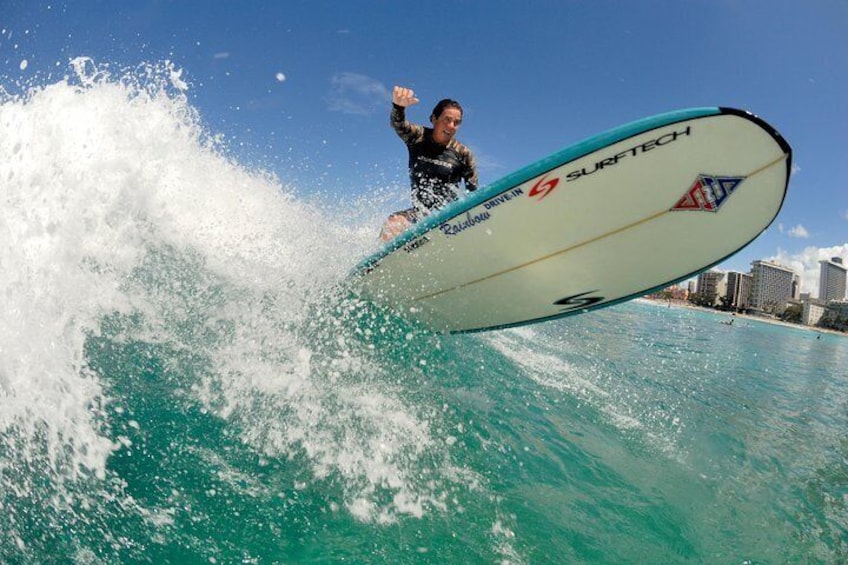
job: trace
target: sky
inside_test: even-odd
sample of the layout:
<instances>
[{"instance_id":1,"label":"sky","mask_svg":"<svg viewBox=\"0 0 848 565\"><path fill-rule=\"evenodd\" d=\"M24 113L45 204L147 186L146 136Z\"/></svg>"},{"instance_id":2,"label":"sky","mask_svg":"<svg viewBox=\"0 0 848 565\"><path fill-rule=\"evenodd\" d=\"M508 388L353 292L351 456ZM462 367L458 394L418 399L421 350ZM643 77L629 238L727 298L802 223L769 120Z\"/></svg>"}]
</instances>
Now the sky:
<instances>
[{"instance_id":1,"label":"sky","mask_svg":"<svg viewBox=\"0 0 848 565\"><path fill-rule=\"evenodd\" d=\"M387 189L406 190L406 150L387 124L392 85L413 87L422 103L409 111L410 120L425 124L430 110L441 97L457 98L464 106L464 122L458 137L476 153L483 186L548 154L605 130L655 114L689 107L728 106L749 110L773 125L793 147L793 172L786 201L775 223L756 241L717 268L747 272L754 259L770 259L795 269L802 275L802 291L817 294L818 260L837 254L848 260L848 5L845 0L563 0L541 1L455 0L449 3L366 1L252 1L84 0L74 1L0 0L0 87L7 90L53 83L69 73L69 60L83 55L115 70L170 60L182 73L190 99L209 131L222 135L238 162L272 172L302 195L325 194L340 202Z\"/></svg>"}]
</instances>

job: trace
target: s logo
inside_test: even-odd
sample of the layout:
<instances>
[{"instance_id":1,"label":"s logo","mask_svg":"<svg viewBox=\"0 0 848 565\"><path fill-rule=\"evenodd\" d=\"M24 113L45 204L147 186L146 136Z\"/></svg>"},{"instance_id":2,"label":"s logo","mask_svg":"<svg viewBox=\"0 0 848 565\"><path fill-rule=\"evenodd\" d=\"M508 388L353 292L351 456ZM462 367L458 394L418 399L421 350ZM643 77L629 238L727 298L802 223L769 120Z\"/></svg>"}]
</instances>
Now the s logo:
<instances>
[{"instance_id":1,"label":"s logo","mask_svg":"<svg viewBox=\"0 0 848 565\"><path fill-rule=\"evenodd\" d=\"M560 310L563 311L576 310L586 308L604 300L604 297L599 297L595 296L591 297L584 296L599 291L597 290L593 290L563 298L554 302L553 305L566 306Z\"/></svg>"},{"instance_id":2,"label":"s logo","mask_svg":"<svg viewBox=\"0 0 848 565\"><path fill-rule=\"evenodd\" d=\"M546 181L547 174L537 181L528 194L531 197L539 196L538 201L540 201L548 195L558 184L560 179L558 177Z\"/></svg>"}]
</instances>

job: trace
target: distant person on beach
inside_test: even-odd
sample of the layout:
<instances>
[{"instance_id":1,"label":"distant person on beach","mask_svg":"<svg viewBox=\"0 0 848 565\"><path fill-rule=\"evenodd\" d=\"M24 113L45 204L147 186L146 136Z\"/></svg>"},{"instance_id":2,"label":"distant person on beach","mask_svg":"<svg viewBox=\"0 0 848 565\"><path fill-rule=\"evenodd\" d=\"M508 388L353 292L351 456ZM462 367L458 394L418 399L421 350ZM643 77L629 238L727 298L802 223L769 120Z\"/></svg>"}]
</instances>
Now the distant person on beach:
<instances>
[{"instance_id":1,"label":"distant person on beach","mask_svg":"<svg viewBox=\"0 0 848 565\"><path fill-rule=\"evenodd\" d=\"M463 117L463 109L457 101L443 98L434 108L430 116L431 128L407 122L405 109L420 102L412 89L395 85L393 92L391 115L391 126L408 147L412 208L392 213L383 226L381 237L384 241L388 241L431 212L441 208L460 198L460 181L464 182L465 191L477 190L478 180L475 160L472 152L455 138Z\"/></svg>"}]
</instances>

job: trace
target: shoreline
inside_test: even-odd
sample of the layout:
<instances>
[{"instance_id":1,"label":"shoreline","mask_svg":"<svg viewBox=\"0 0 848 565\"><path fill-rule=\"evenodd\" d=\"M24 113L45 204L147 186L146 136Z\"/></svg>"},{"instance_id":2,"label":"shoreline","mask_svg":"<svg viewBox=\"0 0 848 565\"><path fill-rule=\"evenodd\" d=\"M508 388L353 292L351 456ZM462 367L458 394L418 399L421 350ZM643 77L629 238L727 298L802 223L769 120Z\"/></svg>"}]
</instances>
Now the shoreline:
<instances>
[{"instance_id":1,"label":"shoreline","mask_svg":"<svg viewBox=\"0 0 848 565\"><path fill-rule=\"evenodd\" d=\"M795 328L812 332L819 334L829 334L844 337L848 337L848 333L832 329L793 323L775 319L739 313L727 312L695 305L687 301L679 300L669 300L665 299L659 300L645 297L641 297L633 300L658 306L690 309L727 317L742 319L749 321L759 322L791 328Z\"/></svg>"}]
</instances>

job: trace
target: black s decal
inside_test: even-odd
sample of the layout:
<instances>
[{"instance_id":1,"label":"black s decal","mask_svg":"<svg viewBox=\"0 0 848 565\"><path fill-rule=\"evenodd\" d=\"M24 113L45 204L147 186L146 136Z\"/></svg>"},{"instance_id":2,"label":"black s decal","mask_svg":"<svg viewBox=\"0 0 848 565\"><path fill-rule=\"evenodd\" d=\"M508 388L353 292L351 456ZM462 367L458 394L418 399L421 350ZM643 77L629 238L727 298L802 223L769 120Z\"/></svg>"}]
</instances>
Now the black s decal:
<instances>
[{"instance_id":1,"label":"black s decal","mask_svg":"<svg viewBox=\"0 0 848 565\"><path fill-rule=\"evenodd\" d=\"M594 296L590 297L584 296L599 291L597 290L593 290L574 295L557 300L552 304L556 305L565 306L562 311L572 310L586 308L604 300L604 297L600 297Z\"/></svg>"}]
</instances>

